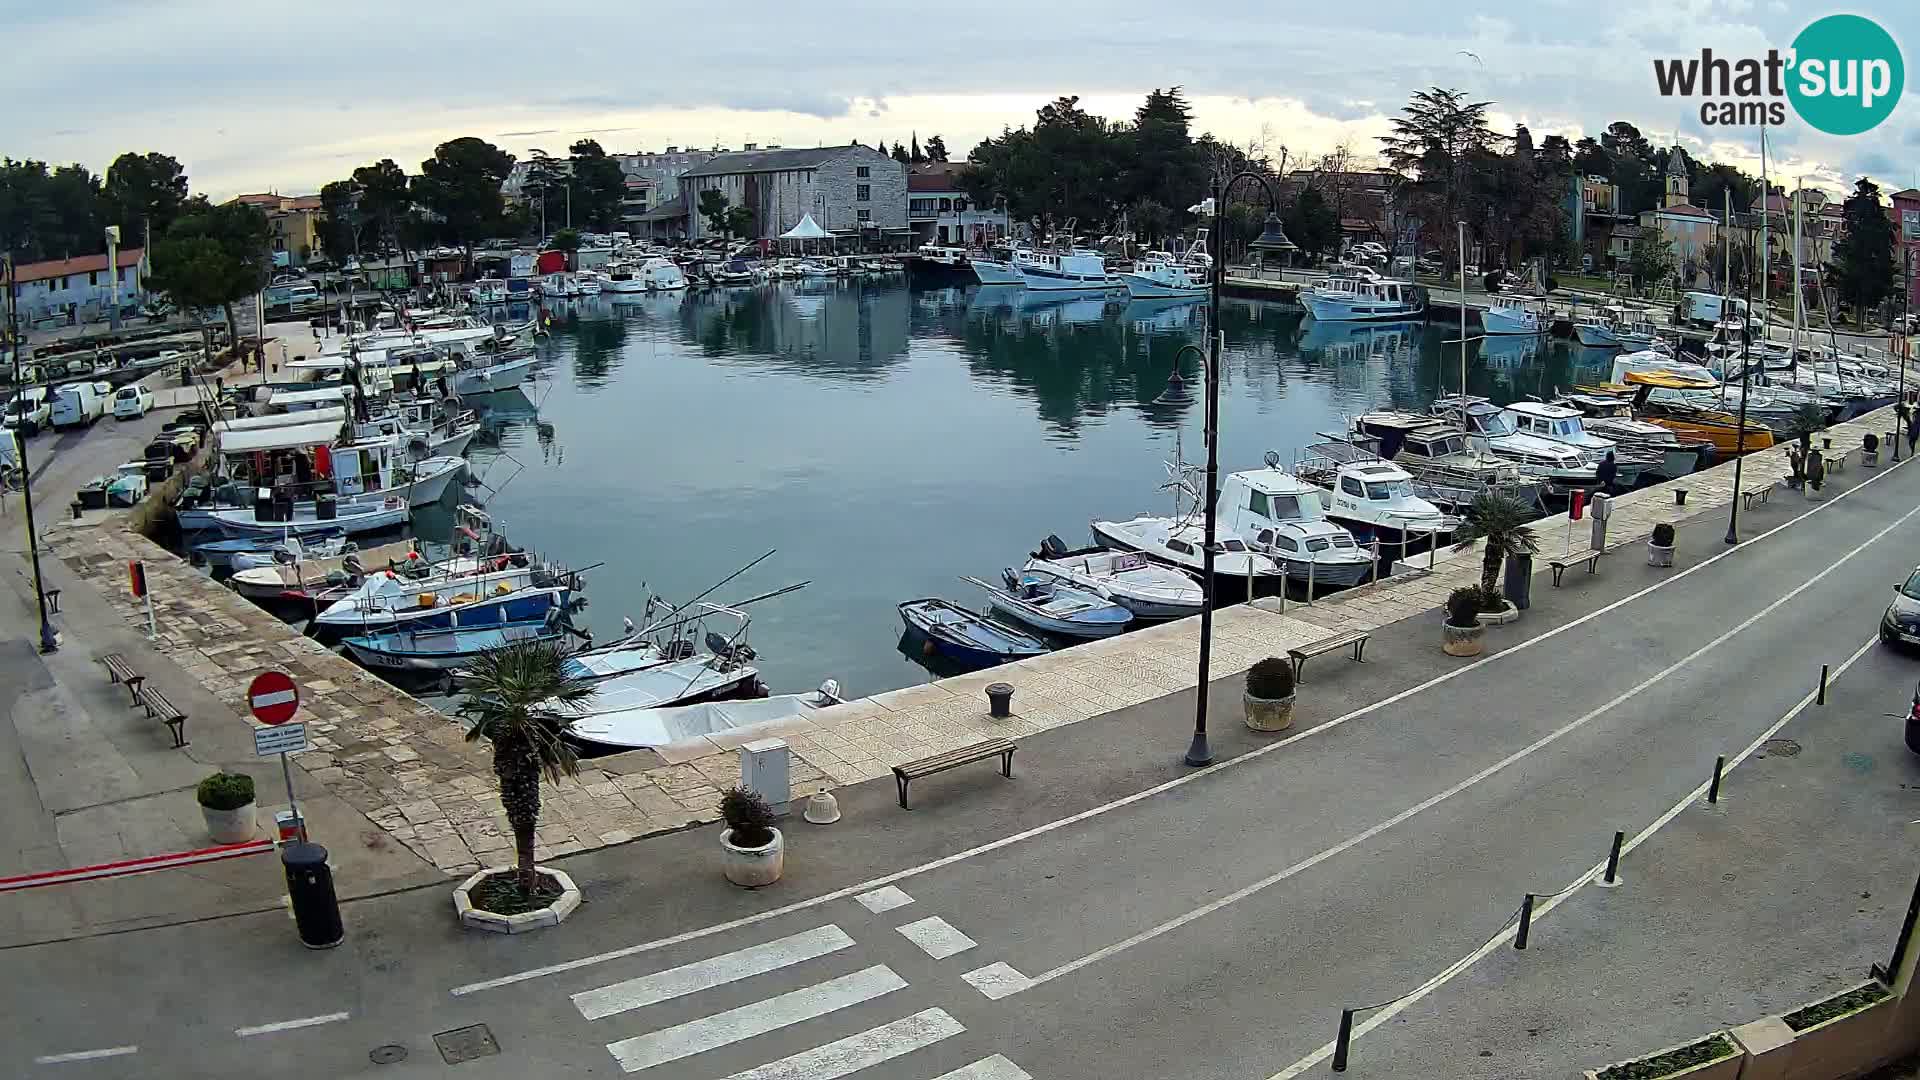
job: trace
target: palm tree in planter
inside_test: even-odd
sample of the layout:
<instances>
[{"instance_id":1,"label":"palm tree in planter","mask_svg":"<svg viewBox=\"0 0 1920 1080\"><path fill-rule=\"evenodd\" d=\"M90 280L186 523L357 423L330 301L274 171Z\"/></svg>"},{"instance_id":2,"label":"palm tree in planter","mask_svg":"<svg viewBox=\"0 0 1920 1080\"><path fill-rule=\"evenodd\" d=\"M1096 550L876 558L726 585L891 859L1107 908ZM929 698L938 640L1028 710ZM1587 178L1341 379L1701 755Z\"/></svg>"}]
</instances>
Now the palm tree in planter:
<instances>
[{"instance_id":1,"label":"palm tree in planter","mask_svg":"<svg viewBox=\"0 0 1920 1080\"><path fill-rule=\"evenodd\" d=\"M502 805L515 839L516 871L495 876L494 883L511 876L521 904L540 905L542 893L554 891L538 883L535 862L535 836L541 809L540 785L543 778L554 783L578 773L578 759L572 747L562 737L597 688L565 671L565 651L554 642L526 642L484 653L456 677L466 696L456 713L468 723L468 741L489 740Z\"/></svg>"},{"instance_id":2,"label":"palm tree in planter","mask_svg":"<svg viewBox=\"0 0 1920 1080\"><path fill-rule=\"evenodd\" d=\"M1538 540L1527 523L1533 518L1533 507L1506 493L1489 489L1478 494L1470 505L1467 518L1455 532L1454 551L1465 551L1477 540L1485 540L1479 596L1485 611L1494 612L1506 609L1498 587L1503 562L1508 554L1531 556L1539 551Z\"/></svg>"},{"instance_id":3,"label":"palm tree in planter","mask_svg":"<svg viewBox=\"0 0 1920 1080\"><path fill-rule=\"evenodd\" d=\"M1483 605L1483 592L1478 586L1466 586L1454 590L1449 596L1443 623L1443 652L1453 656L1472 656L1480 654L1483 647L1482 640L1485 630L1478 617Z\"/></svg>"}]
</instances>

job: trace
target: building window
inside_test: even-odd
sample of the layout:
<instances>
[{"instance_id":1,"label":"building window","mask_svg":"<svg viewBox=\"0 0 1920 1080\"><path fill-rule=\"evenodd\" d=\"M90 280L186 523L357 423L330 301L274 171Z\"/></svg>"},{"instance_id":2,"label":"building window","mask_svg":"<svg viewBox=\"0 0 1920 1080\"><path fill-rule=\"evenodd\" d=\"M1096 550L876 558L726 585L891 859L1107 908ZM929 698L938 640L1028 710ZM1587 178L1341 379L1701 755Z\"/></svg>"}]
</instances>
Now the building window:
<instances>
[{"instance_id":1,"label":"building window","mask_svg":"<svg viewBox=\"0 0 1920 1080\"><path fill-rule=\"evenodd\" d=\"M871 221L871 214L870 210L864 209L857 210L857 220L864 223Z\"/></svg>"},{"instance_id":2,"label":"building window","mask_svg":"<svg viewBox=\"0 0 1920 1080\"><path fill-rule=\"evenodd\" d=\"M859 184L856 189L856 201L866 202L871 200L870 185L866 184Z\"/></svg>"},{"instance_id":3,"label":"building window","mask_svg":"<svg viewBox=\"0 0 1920 1080\"><path fill-rule=\"evenodd\" d=\"M952 200L949 198L943 198L939 200L939 208L942 213L946 213L952 211Z\"/></svg>"},{"instance_id":4,"label":"building window","mask_svg":"<svg viewBox=\"0 0 1920 1080\"><path fill-rule=\"evenodd\" d=\"M870 166L858 166L856 169L856 177L861 178L866 178L870 177Z\"/></svg>"},{"instance_id":5,"label":"building window","mask_svg":"<svg viewBox=\"0 0 1920 1080\"><path fill-rule=\"evenodd\" d=\"M99 284L98 280L99 274L98 272L89 272L89 286L96 286Z\"/></svg>"}]
</instances>

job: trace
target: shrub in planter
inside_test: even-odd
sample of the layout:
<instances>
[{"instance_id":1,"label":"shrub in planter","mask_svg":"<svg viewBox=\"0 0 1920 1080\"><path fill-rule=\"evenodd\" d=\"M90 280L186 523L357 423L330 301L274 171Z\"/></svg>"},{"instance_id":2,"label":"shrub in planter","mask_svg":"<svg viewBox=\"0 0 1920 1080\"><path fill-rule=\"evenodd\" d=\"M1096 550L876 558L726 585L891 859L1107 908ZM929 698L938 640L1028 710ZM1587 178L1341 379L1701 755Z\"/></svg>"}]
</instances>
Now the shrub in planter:
<instances>
[{"instance_id":1,"label":"shrub in planter","mask_svg":"<svg viewBox=\"0 0 1920 1080\"><path fill-rule=\"evenodd\" d=\"M200 805L209 834L216 843L227 844L244 842L253 838L256 830L255 787L252 777L244 774L217 772L201 781L196 790L196 799Z\"/></svg>"},{"instance_id":2,"label":"shrub in planter","mask_svg":"<svg viewBox=\"0 0 1920 1080\"><path fill-rule=\"evenodd\" d=\"M1295 698L1295 683L1291 662L1286 659L1269 657L1254 664L1247 674L1244 695L1245 722L1250 729L1261 731L1280 731L1290 726Z\"/></svg>"},{"instance_id":3,"label":"shrub in planter","mask_svg":"<svg viewBox=\"0 0 1920 1080\"><path fill-rule=\"evenodd\" d=\"M1673 563L1673 556L1675 544L1675 529L1670 523L1661 522L1655 525L1648 542L1648 565L1656 567L1671 567Z\"/></svg>"},{"instance_id":4,"label":"shrub in planter","mask_svg":"<svg viewBox=\"0 0 1920 1080\"><path fill-rule=\"evenodd\" d=\"M1448 598L1443 626L1443 651L1453 656L1471 656L1480 654L1485 630L1477 618L1484 609L1485 591L1478 587L1468 586L1454 590Z\"/></svg>"},{"instance_id":5,"label":"shrub in planter","mask_svg":"<svg viewBox=\"0 0 1920 1080\"><path fill-rule=\"evenodd\" d=\"M1651 1080L1695 1074L1716 1063L1735 1057L1739 1051L1725 1034L1716 1034L1691 1044L1611 1066L1596 1073L1586 1074L1599 1080ZM1738 1074L1736 1067L1731 1075Z\"/></svg>"},{"instance_id":6,"label":"shrub in planter","mask_svg":"<svg viewBox=\"0 0 1920 1080\"><path fill-rule=\"evenodd\" d=\"M779 879L784 869L783 836L773 825L775 815L763 796L751 790L735 787L724 793L720 808L726 827L721 836L723 852L723 871L730 882L746 887L758 887L771 884Z\"/></svg>"}]
</instances>

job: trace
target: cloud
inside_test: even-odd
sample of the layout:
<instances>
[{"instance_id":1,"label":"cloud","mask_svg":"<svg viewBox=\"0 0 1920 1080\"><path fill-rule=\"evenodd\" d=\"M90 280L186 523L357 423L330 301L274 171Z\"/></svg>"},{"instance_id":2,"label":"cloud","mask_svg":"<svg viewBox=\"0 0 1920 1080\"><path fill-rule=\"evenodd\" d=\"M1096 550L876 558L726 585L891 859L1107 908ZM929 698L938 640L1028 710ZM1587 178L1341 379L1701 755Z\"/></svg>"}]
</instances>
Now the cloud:
<instances>
[{"instance_id":1,"label":"cloud","mask_svg":"<svg viewBox=\"0 0 1920 1080\"><path fill-rule=\"evenodd\" d=\"M1346 141L1367 147L1412 91L1439 84L1494 102L1503 124L1527 122L1535 136L1589 133L1626 118L1658 141L1737 145L1755 135L1701 127L1695 108L1656 94L1652 57L1762 52L1799 29L1783 3L1742 0L1617 0L1596 20L1565 4L1511 5L1460 20L1434 21L1431 0L1379 0L1363 5L1277 4L1248 0L1176 13L1146 0L982 0L952 17L882 0L824 0L774 13L760 5L610 6L590 0L542 0L539 25L549 29L537 61L504 77L499 59L524 55L529 28L524 0L468 0L455 20L436 5L382 5L377 26L348 16L304 21L272 48L261 48L259 7L239 0L66 0L8 15L9 62L0 68L0 96L35 104L10 118L8 152L102 165L124 149L162 149L186 161L196 187L220 195L251 188L309 189L337 176L343 163L391 157L412 169L440 140L486 131L511 152L563 133L602 132L624 136L610 151L753 141L807 146L941 133L955 150L1032 119L1035 108L1061 94L1080 94L1089 110L1125 118L1149 88L1182 85L1195 105L1197 126L1242 144L1266 131L1297 158ZM1793 145L1806 132L1782 132L1781 147L1833 166L1858 159L1863 145L1916 138L1910 107L1882 134ZM1920 40L1920 15L1903 8L1880 17L1898 39Z\"/></svg>"}]
</instances>

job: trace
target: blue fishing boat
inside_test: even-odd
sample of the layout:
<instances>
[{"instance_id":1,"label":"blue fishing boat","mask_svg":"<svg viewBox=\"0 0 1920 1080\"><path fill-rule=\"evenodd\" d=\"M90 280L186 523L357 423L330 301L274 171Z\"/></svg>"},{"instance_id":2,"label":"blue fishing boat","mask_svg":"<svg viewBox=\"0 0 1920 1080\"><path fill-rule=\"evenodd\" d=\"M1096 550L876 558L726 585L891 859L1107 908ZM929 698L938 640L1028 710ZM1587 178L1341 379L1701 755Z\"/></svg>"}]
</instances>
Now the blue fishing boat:
<instances>
[{"instance_id":1,"label":"blue fishing boat","mask_svg":"<svg viewBox=\"0 0 1920 1080\"><path fill-rule=\"evenodd\" d=\"M924 598L901 603L898 608L909 635L918 638L922 651L975 667L991 666L1049 652L1047 644L1035 636L939 598Z\"/></svg>"},{"instance_id":2,"label":"blue fishing boat","mask_svg":"<svg viewBox=\"0 0 1920 1080\"><path fill-rule=\"evenodd\" d=\"M352 549L345 540L345 532L336 529L295 537L289 532L287 536L277 539L262 536L212 541L193 545L191 551L208 565L216 568L229 567L238 570L272 563L274 551L297 552L307 557L331 557Z\"/></svg>"},{"instance_id":3,"label":"blue fishing boat","mask_svg":"<svg viewBox=\"0 0 1920 1080\"><path fill-rule=\"evenodd\" d=\"M459 626L436 629L405 629L344 638L342 642L356 659L369 668L392 671L443 672L458 669L484 653L515 644L554 640L566 633L558 616L562 608L549 608L549 617L476 627Z\"/></svg>"},{"instance_id":4,"label":"blue fishing boat","mask_svg":"<svg viewBox=\"0 0 1920 1080\"><path fill-rule=\"evenodd\" d=\"M1004 589L972 577L963 579L986 589L993 612L1044 632L1077 639L1092 639L1112 636L1126 629L1133 619L1127 607L1096 593L1075 587L1052 576L1030 572L1017 572L1009 568L1003 571Z\"/></svg>"}]
</instances>

